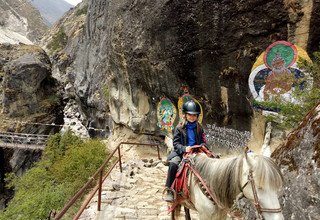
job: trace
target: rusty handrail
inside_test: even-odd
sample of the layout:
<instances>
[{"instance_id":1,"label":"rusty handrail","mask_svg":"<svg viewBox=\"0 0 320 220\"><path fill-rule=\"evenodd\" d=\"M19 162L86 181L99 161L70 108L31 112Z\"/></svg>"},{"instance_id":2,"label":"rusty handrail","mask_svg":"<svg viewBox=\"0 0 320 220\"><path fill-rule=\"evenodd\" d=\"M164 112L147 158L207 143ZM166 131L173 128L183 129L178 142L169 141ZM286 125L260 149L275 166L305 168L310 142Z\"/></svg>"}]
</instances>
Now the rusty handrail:
<instances>
[{"instance_id":1,"label":"rusty handrail","mask_svg":"<svg viewBox=\"0 0 320 220\"><path fill-rule=\"evenodd\" d=\"M98 206L97 208L99 212L101 209L101 200L102 184L104 181L109 175L117 163L119 162L120 173L121 171L122 173L122 167L120 147L124 144L131 145L155 146L157 147L158 159L161 160L159 146L159 144L142 143L126 142L120 142L118 145L112 152L104 162L94 174L92 177L90 177L86 184L77 192L61 210L55 217L54 215L54 219L57 220L61 219L68 210L85 191L98 175L99 175L99 179L98 184L90 195L85 201L73 219L75 220L79 218L97 191L99 191L98 196ZM105 167L114 155L118 150L118 155L119 157L106 174L107 175L103 176L104 169Z\"/></svg>"}]
</instances>

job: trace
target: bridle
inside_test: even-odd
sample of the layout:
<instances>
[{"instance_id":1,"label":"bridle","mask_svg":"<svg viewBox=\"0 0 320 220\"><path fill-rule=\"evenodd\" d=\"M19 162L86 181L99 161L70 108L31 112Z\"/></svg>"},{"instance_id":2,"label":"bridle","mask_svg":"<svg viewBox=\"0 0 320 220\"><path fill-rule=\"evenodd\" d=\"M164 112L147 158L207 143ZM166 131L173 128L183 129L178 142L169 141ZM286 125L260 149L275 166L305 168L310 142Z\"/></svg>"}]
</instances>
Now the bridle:
<instances>
[{"instance_id":1,"label":"bridle","mask_svg":"<svg viewBox=\"0 0 320 220\"><path fill-rule=\"evenodd\" d=\"M250 167L248 176L248 180L240 189L240 191L243 193L244 188L250 183L252 190L254 198L254 203L253 203L256 209L257 213L258 220L259 219L264 219L262 215L263 212L272 213L278 213L282 212L282 208L281 207L276 209L263 208L260 203L259 200L257 193L256 187L255 186L255 182L253 176L253 172L251 168ZM243 196L245 197L244 194Z\"/></svg>"}]
</instances>

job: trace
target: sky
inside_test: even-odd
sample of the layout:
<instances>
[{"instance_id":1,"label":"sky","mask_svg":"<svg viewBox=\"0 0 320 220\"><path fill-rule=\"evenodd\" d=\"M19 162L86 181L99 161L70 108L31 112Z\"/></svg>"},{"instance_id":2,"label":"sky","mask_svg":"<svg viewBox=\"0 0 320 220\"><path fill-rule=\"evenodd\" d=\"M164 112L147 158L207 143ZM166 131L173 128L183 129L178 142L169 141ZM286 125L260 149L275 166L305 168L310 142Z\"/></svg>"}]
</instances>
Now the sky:
<instances>
[{"instance_id":1,"label":"sky","mask_svg":"<svg viewBox=\"0 0 320 220\"><path fill-rule=\"evenodd\" d=\"M64 0L67 2L73 5L76 5L82 1L83 0Z\"/></svg>"}]
</instances>

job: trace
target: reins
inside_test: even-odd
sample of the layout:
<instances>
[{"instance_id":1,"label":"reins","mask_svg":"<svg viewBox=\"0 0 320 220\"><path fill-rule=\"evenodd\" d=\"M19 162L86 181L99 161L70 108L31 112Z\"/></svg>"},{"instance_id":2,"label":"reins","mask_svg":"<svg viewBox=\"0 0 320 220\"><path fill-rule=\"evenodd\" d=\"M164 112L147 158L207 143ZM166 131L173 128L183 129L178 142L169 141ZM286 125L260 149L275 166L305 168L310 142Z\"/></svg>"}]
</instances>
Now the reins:
<instances>
[{"instance_id":1,"label":"reins","mask_svg":"<svg viewBox=\"0 0 320 220\"><path fill-rule=\"evenodd\" d=\"M224 205L219 201L215 193L210 191L210 190L205 182L198 172L189 164L191 163L187 163L187 165L189 168L198 179L201 183L202 185L205 189L208 195L206 196L211 200L221 209L225 209Z\"/></svg>"}]
</instances>

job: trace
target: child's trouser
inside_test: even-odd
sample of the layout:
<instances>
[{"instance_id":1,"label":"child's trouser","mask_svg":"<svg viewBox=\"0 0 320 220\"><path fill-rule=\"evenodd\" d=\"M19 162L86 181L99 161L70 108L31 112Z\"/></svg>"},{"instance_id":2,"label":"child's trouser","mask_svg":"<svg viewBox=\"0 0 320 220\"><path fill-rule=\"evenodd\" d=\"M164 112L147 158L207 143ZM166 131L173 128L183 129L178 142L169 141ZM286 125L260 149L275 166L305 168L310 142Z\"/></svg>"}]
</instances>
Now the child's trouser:
<instances>
[{"instance_id":1,"label":"child's trouser","mask_svg":"<svg viewBox=\"0 0 320 220\"><path fill-rule=\"evenodd\" d=\"M170 188L175 179L178 168L181 161L181 158L178 156L173 157L169 162L169 165L167 178L165 186L169 188Z\"/></svg>"}]
</instances>

